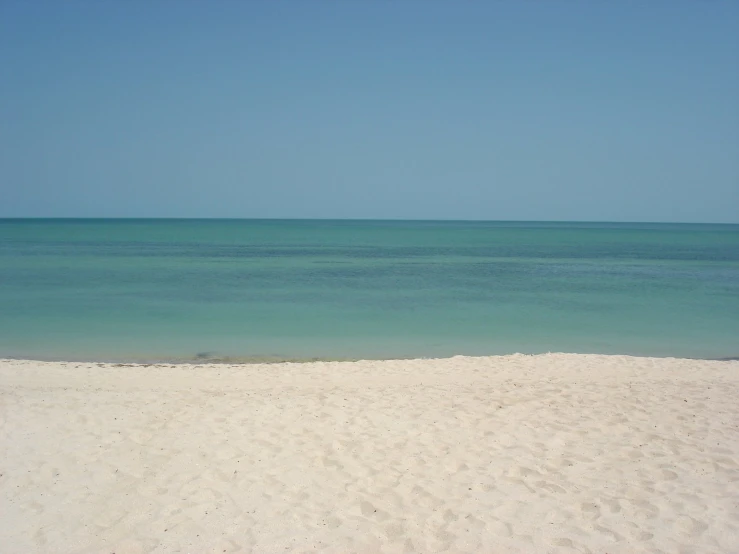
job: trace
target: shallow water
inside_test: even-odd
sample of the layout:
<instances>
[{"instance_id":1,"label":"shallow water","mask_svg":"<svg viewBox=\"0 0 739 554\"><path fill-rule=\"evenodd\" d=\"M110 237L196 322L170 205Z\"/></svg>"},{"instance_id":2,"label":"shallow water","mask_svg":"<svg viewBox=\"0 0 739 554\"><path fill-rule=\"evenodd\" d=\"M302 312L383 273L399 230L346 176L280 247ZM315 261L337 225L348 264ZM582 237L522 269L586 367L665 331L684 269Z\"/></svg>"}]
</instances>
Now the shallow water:
<instances>
[{"instance_id":1,"label":"shallow water","mask_svg":"<svg viewBox=\"0 0 739 554\"><path fill-rule=\"evenodd\" d=\"M0 357L89 360L254 360L425 357L555 351L719 358L739 355L739 225L396 221L158 220L0 220Z\"/></svg>"}]
</instances>

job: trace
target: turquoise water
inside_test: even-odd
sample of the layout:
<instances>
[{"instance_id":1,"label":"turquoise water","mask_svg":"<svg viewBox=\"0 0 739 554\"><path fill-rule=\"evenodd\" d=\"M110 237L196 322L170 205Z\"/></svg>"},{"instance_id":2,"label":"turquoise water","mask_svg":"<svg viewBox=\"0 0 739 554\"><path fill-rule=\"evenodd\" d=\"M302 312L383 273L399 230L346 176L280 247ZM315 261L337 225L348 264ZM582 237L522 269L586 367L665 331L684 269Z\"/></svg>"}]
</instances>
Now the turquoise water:
<instances>
[{"instance_id":1,"label":"turquoise water","mask_svg":"<svg viewBox=\"0 0 739 554\"><path fill-rule=\"evenodd\" d=\"M467 222L212 220L0 220L0 357L85 360L264 359L424 357L554 351L718 358L739 356L739 225L726 225Z\"/></svg>"}]
</instances>

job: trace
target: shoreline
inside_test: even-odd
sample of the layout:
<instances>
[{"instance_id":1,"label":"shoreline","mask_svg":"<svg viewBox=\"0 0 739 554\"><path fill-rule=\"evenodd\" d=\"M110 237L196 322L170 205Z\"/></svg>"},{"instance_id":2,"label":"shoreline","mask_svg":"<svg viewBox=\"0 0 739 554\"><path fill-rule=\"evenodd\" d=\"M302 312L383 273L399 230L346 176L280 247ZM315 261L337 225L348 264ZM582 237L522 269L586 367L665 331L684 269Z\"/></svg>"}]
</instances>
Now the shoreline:
<instances>
[{"instance_id":1,"label":"shoreline","mask_svg":"<svg viewBox=\"0 0 739 554\"><path fill-rule=\"evenodd\" d=\"M643 358L665 360L724 361L739 361L739 356L717 357L694 357L675 355L648 355L624 353L568 352L549 351L536 353L514 352L502 354L456 354L445 356L411 356L389 357L352 357L248 356L222 356L206 357L197 355L191 358L180 357L147 359L133 358L83 358L79 359L65 358L47 358L0 356L0 364L4 362L53 363L68 364L99 364L123 366L175 366L240 365L244 366L255 365L302 364L321 363L387 362L421 360L444 360L456 358L502 358L520 356L527 356L531 357L553 355Z\"/></svg>"},{"instance_id":2,"label":"shoreline","mask_svg":"<svg viewBox=\"0 0 739 554\"><path fill-rule=\"evenodd\" d=\"M10 552L296 552L573 552L732 552L739 541L739 406L739 362L585 354L514 355L504 356L268 364L131 364L0 360L0 432L5 451L0 480L0 542Z\"/></svg>"}]
</instances>

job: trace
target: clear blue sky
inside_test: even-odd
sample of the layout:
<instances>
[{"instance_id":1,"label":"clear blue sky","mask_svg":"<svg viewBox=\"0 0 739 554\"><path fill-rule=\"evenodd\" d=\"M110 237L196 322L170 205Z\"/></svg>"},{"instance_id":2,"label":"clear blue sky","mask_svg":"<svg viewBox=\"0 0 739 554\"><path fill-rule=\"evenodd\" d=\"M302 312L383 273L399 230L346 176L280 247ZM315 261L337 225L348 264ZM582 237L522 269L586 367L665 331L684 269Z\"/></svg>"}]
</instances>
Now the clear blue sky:
<instances>
[{"instance_id":1,"label":"clear blue sky","mask_svg":"<svg viewBox=\"0 0 739 554\"><path fill-rule=\"evenodd\" d=\"M739 1L489 1L335 0L255 1L217 0L80 1L0 0L0 216L363 218L739 222Z\"/></svg>"}]
</instances>

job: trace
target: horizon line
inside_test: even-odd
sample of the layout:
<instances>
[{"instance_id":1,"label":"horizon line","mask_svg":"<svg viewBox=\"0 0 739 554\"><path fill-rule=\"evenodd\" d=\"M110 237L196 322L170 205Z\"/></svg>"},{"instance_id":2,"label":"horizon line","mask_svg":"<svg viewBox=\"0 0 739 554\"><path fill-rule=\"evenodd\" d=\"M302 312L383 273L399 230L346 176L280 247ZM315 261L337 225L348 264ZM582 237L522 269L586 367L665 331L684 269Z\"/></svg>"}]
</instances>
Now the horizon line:
<instances>
[{"instance_id":1,"label":"horizon line","mask_svg":"<svg viewBox=\"0 0 739 554\"><path fill-rule=\"evenodd\" d=\"M396 222L459 222L482 223L568 223L625 224L684 225L739 225L739 222L672 221L620 220L595 220L577 219L573 220L559 219L464 219L446 218L442 219L426 218L379 218L363 217L359 218L321 217L193 217L171 216L0 216L0 221L7 220L206 220L245 221L379 221Z\"/></svg>"}]
</instances>

